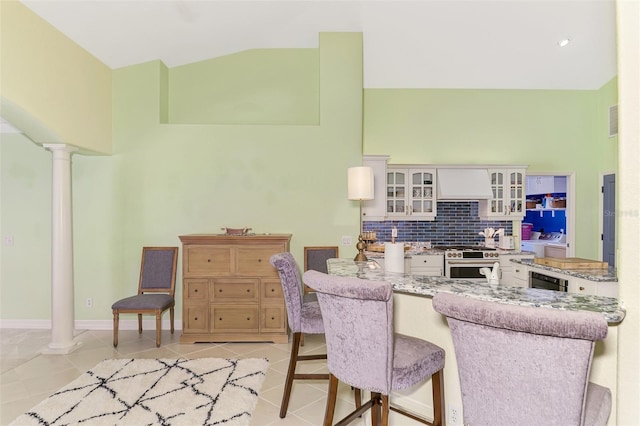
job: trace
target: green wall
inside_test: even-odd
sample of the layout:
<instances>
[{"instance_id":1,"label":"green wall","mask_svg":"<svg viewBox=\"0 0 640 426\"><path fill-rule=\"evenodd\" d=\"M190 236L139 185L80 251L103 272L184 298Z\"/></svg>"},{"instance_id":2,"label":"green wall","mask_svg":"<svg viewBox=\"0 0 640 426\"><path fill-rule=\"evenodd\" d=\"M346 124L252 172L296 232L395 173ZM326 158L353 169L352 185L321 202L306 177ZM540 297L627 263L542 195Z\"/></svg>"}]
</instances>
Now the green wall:
<instances>
[{"instance_id":1,"label":"green wall","mask_svg":"<svg viewBox=\"0 0 640 426\"><path fill-rule=\"evenodd\" d=\"M174 68L169 72L169 123L199 124L264 124L287 125L319 125L319 60L318 49L264 49L262 50L251 50ZM259 61L260 67L254 66Z\"/></svg>"},{"instance_id":2,"label":"green wall","mask_svg":"<svg viewBox=\"0 0 640 426\"><path fill-rule=\"evenodd\" d=\"M598 91L522 90L372 89L364 90L364 154L390 154L390 163L403 164L515 164L529 165L528 172L542 172L575 173L576 185L576 236L575 253L577 257L597 258L599 243L598 205L600 194L600 173L616 171L617 140L611 140L605 135L607 114L603 106L615 103L616 84L614 80Z\"/></svg>"}]
</instances>

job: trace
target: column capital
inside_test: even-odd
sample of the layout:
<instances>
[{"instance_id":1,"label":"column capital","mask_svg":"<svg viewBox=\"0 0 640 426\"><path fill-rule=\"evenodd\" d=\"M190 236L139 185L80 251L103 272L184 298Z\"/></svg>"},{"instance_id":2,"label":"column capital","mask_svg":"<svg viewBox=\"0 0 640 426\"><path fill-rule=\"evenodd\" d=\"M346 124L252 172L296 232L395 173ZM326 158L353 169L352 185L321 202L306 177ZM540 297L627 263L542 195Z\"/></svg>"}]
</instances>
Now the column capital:
<instances>
[{"instance_id":1,"label":"column capital","mask_svg":"<svg viewBox=\"0 0 640 426\"><path fill-rule=\"evenodd\" d=\"M51 144L44 144L42 145L44 148L53 152L55 151L62 152L67 152L71 154L78 151L80 149L76 147L75 146L66 144L53 143Z\"/></svg>"}]
</instances>

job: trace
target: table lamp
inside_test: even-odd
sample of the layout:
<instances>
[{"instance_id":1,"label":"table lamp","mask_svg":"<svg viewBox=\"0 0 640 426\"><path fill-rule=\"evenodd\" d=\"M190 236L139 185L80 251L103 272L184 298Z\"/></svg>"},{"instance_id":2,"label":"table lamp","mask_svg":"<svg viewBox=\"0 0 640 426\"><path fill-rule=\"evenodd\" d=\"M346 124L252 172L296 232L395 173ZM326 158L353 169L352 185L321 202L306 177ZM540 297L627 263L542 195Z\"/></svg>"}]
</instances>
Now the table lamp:
<instances>
[{"instance_id":1,"label":"table lamp","mask_svg":"<svg viewBox=\"0 0 640 426\"><path fill-rule=\"evenodd\" d=\"M367 261L366 255L364 254L365 244L363 240L362 202L366 200L372 200L374 197L374 175L372 167L361 166L348 168L348 200L356 200L360 202L360 233L356 247L358 249L358 253L354 259L354 261Z\"/></svg>"}]
</instances>

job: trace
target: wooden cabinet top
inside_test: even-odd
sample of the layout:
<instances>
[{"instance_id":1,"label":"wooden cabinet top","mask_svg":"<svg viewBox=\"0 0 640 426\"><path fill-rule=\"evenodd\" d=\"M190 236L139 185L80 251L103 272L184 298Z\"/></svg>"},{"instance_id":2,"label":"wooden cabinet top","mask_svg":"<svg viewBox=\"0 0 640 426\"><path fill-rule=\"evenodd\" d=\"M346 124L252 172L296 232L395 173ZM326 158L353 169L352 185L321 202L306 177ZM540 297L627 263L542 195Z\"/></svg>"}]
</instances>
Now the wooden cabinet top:
<instances>
[{"instance_id":1,"label":"wooden cabinet top","mask_svg":"<svg viewBox=\"0 0 640 426\"><path fill-rule=\"evenodd\" d=\"M223 234L191 234L179 236L179 238L183 244L238 244L242 245L247 244L267 244L289 242L291 238L292 234L252 234L239 236L235 236Z\"/></svg>"}]
</instances>

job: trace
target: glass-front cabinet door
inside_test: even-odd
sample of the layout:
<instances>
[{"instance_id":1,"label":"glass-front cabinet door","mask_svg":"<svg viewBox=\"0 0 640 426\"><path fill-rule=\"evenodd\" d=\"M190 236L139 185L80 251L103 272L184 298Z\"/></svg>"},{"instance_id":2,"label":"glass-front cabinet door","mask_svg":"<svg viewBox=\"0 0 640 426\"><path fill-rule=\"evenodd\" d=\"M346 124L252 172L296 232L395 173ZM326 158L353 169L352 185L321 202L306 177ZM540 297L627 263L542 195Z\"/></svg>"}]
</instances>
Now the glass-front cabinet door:
<instances>
[{"instance_id":1,"label":"glass-front cabinet door","mask_svg":"<svg viewBox=\"0 0 640 426\"><path fill-rule=\"evenodd\" d=\"M508 207L510 215L525 215L525 199L526 197L524 181L525 183L525 174L523 171L513 170L509 170L509 205Z\"/></svg>"},{"instance_id":2,"label":"glass-front cabinet door","mask_svg":"<svg viewBox=\"0 0 640 426\"><path fill-rule=\"evenodd\" d=\"M427 170L410 170L411 180L410 204L411 214L414 215L431 215L435 216L435 210L436 206L435 201L435 188L434 184L435 180L435 171Z\"/></svg>"},{"instance_id":3,"label":"glass-front cabinet door","mask_svg":"<svg viewBox=\"0 0 640 426\"><path fill-rule=\"evenodd\" d=\"M389 169L387 172L387 207L386 212L388 217L396 217L400 216L403 217L407 215L407 199L406 195L407 183L407 170L399 170Z\"/></svg>"},{"instance_id":4,"label":"glass-front cabinet door","mask_svg":"<svg viewBox=\"0 0 640 426\"><path fill-rule=\"evenodd\" d=\"M481 217L486 218L503 218L510 215L510 219L515 219L524 217L525 213L525 196L526 169L488 169L493 198L486 203L482 199L479 205L480 209L485 211L481 213Z\"/></svg>"},{"instance_id":5,"label":"glass-front cabinet door","mask_svg":"<svg viewBox=\"0 0 640 426\"><path fill-rule=\"evenodd\" d=\"M490 203L490 213L496 215L505 215L505 192L504 188L505 176L505 172L500 170L491 170L489 173L490 177L490 181L493 197Z\"/></svg>"},{"instance_id":6,"label":"glass-front cabinet door","mask_svg":"<svg viewBox=\"0 0 640 426\"><path fill-rule=\"evenodd\" d=\"M401 218L405 220L426 220L435 218L436 213L435 180L436 174L435 169L417 168L408 169L389 167L387 171L387 187L386 211L387 217L392 217Z\"/></svg>"}]
</instances>

